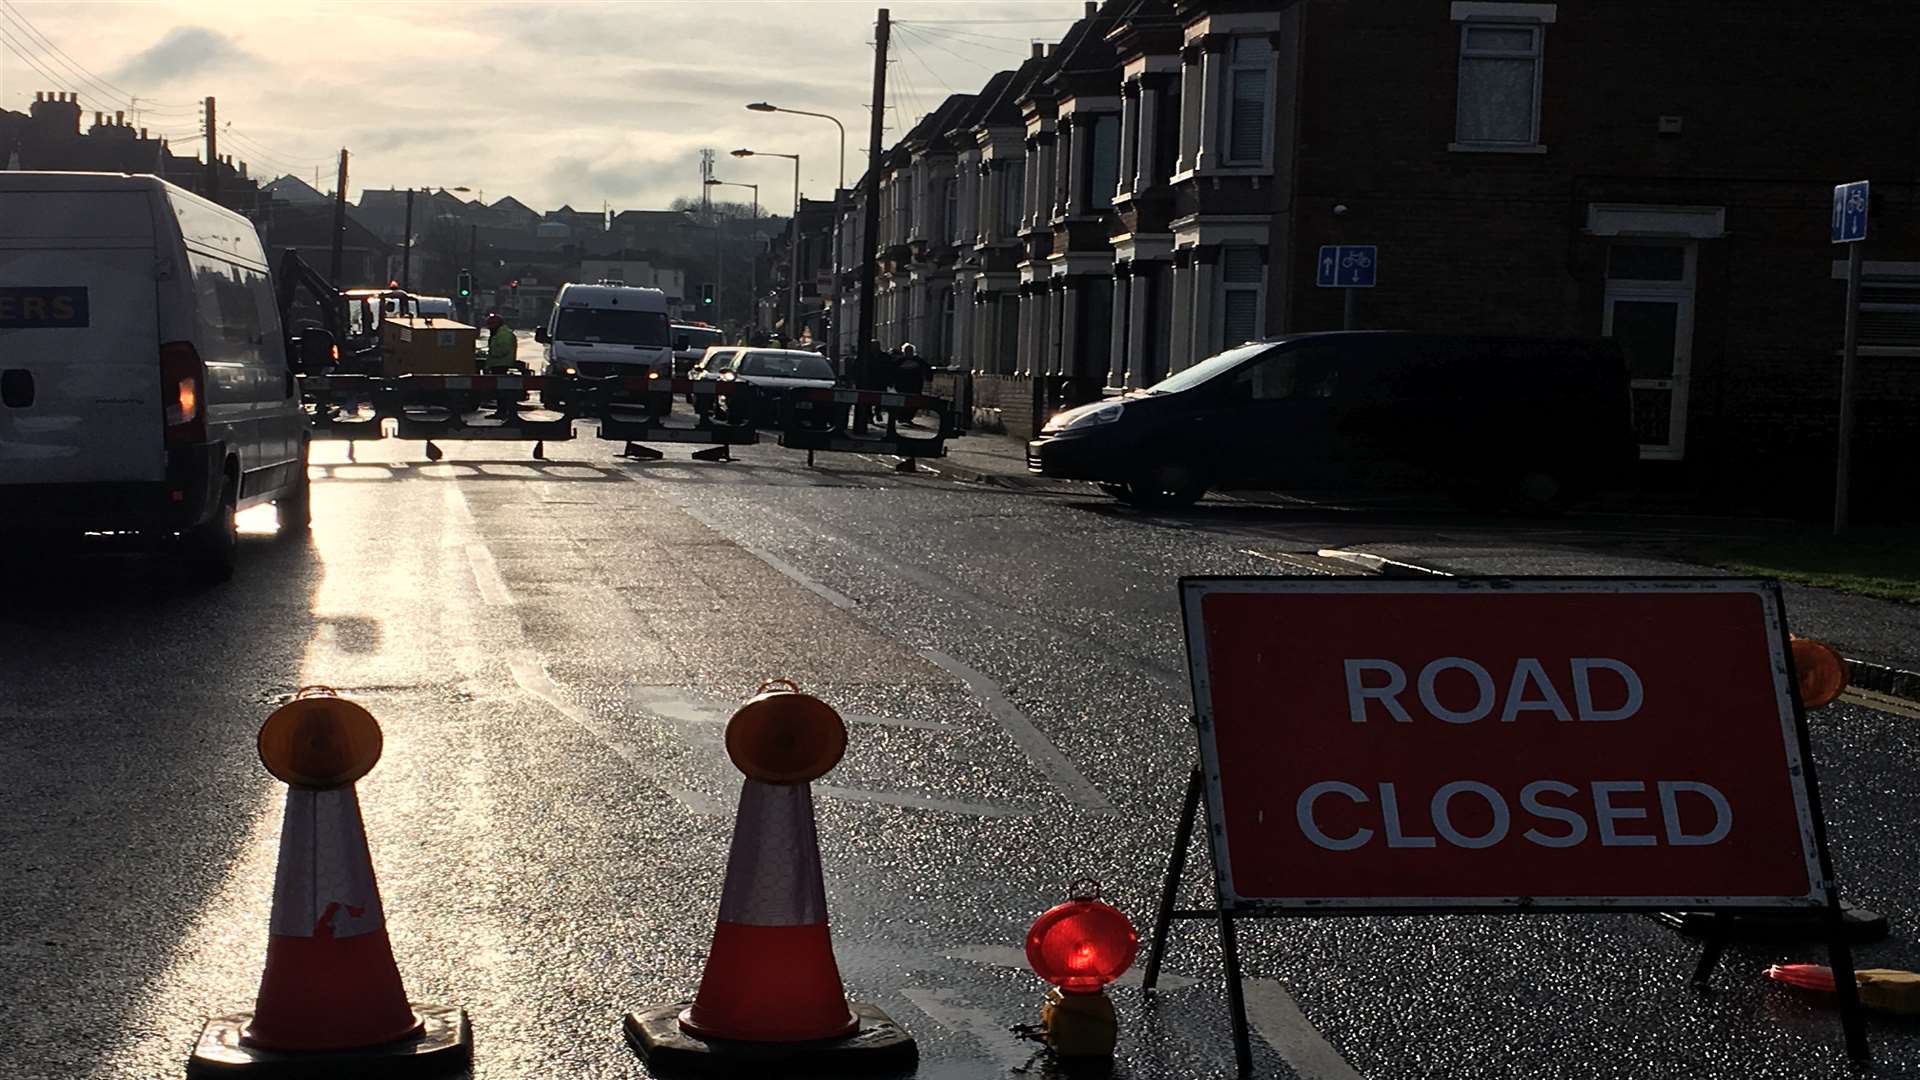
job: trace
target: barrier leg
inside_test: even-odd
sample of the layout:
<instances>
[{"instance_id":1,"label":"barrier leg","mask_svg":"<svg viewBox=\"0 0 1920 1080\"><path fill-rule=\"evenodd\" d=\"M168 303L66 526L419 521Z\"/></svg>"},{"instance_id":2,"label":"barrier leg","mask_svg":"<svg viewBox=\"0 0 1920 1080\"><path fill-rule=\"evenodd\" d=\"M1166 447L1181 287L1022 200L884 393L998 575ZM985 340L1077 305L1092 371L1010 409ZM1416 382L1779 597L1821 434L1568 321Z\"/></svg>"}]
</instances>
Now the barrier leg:
<instances>
[{"instance_id":1,"label":"barrier leg","mask_svg":"<svg viewBox=\"0 0 1920 1080\"><path fill-rule=\"evenodd\" d=\"M914 473L919 471L915 459L908 456L894 466L894 471L902 473Z\"/></svg>"},{"instance_id":2,"label":"barrier leg","mask_svg":"<svg viewBox=\"0 0 1920 1080\"><path fill-rule=\"evenodd\" d=\"M691 457L696 460L725 462L732 460L727 443L714 446L692 452Z\"/></svg>"},{"instance_id":3,"label":"barrier leg","mask_svg":"<svg viewBox=\"0 0 1920 1080\"><path fill-rule=\"evenodd\" d=\"M664 455L661 451L629 441L625 445L622 456L637 460L660 460Z\"/></svg>"},{"instance_id":4,"label":"barrier leg","mask_svg":"<svg viewBox=\"0 0 1920 1080\"><path fill-rule=\"evenodd\" d=\"M544 440L537 440L534 445L532 452L532 457L536 460L545 460L544 447Z\"/></svg>"},{"instance_id":5,"label":"barrier leg","mask_svg":"<svg viewBox=\"0 0 1920 1080\"><path fill-rule=\"evenodd\" d=\"M425 443L425 455L430 462L438 462L444 457L443 453L430 438Z\"/></svg>"}]
</instances>

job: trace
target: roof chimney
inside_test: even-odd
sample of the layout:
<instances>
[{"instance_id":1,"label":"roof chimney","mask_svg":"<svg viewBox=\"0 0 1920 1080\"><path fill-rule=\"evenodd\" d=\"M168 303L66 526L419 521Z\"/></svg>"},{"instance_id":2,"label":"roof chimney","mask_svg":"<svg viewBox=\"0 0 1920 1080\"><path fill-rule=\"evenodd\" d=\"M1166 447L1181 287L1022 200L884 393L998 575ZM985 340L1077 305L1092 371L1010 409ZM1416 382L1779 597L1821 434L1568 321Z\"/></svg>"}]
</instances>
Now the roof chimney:
<instances>
[{"instance_id":1,"label":"roof chimney","mask_svg":"<svg viewBox=\"0 0 1920 1080\"><path fill-rule=\"evenodd\" d=\"M1046 54L1046 46L1045 42L1035 41L1031 43L1031 57L1035 59L1044 58Z\"/></svg>"},{"instance_id":2,"label":"roof chimney","mask_svg":"<svg viewBox=\"0 0 1920 1080\"><path fill-rule=\"evenodd\" d=\"M1085 16L1091 18L1096 14L1099 6L1097 0L1086 0L1085 5Z\"/></svg>"},{"instance_id":3,"label":"roof chimney","mask_svg":"<svg viewBox=\"0 0 1920 1080\"><path fill-rule=\"evenodd\" d=\"M114 115L116 126L124 126L124 111L116 111Z\"/></svg>"},{"instance_id":4,"label":"roof chimney","mask_svg":"<svg viewBox=\"0 0 1920 1080\"><path fill-rule=\"evenodd\" d=\"M103 113L99 111L94 111L94 120L93 127L99 127L104 126L103 121L104 120Z\"/></svg>"}]
</instances>

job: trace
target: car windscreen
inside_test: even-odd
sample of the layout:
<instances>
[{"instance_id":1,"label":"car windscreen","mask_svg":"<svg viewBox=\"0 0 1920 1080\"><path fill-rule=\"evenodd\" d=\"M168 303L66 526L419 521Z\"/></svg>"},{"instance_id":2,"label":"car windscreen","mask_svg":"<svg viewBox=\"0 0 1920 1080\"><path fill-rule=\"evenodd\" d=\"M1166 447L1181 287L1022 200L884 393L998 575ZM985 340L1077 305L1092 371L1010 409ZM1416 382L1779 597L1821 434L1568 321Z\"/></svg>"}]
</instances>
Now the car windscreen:
<instances>
[{"instance_id":1,"label":"car windscreen","mask_svg":"<svg viewBox=\"0 0 1920 1080\"><path fill-rule=\"evenodd\" d=\"M681 327L675 327L672 332L673 338L673 348L677 351L703 352L709 347L721 344L721 334L718 330Z\"/></svg>"},{"instance_id":2,"label":"car windscreen","mask_svg":"<svg viewBox=\"0 0 1920 1080\"><path fill-rule=\"evenodd\" d=\"M1238 347L1216 355L1170 376L1146 389L1148 393L1178 393L1198 386L1238 366L1244 362L1274 347L1271 343L1255 343Z\"/></svg>"},{"instance_id":3,"label":"car windscreen","mask_svg":"<svg viewBox=\"0 0 1920 1080\"><path fill-rule=\"evenodd\" d=\"M740 375L832 380L836 377L831 366L823 357L804 353L760 353L746 355L740 362L737 369Z\"/></svg>"},{"instance_id":4,"label":"car windscreen","mask_svg":"<svg viewBox=\"0 0 1920 1080\"><path fill-rule=\"evenodd\" d=\"M669 320L666 313L608 308L562 307L553 334L555 340L656 347L666 347L669 343Z\"/></svg>"}]
</instances>

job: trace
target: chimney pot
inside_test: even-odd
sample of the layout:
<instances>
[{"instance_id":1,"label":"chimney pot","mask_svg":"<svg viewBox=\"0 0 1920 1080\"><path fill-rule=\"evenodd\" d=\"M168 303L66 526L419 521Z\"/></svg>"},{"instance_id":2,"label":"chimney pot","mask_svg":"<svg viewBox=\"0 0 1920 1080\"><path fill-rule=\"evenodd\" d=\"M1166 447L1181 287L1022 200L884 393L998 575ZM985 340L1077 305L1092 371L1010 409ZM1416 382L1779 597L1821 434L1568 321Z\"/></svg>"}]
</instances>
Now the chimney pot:
<instances>
[{"instance_id":1,"label":"chimney pot","mask_svg":"<svg viewBox=\"0 0 1920 1080\"><path fill-rule=\"evenodd\" d=\"M99 111L94 111L94 126L97 127L103 126L103 113Z\"/></svg>"},{"instance_id":2,"label":"chimney pot","mask_svg":"<svg viewBox=\"0 0 1920 1080\"><path fill-rule=\"evenodd\" d=\"M1042 42L1036 41L1031 43L1031 54L1032 58L1043 58L1046 54L1046 45Z\"/></svg>"},{"instance_id":3,"label":"chimney pot","mask_svg":"<svg viewBox=\"0 0 1920 1080\"><path fill-rule=\"evenodd\" d=\"M1098 6L1097 0L1086 0L1085 5L1085 15L1090 18L1096 14Z\"/></svg>"},{"instance_id":4,"label":"chimney pot","mask_svg":"<svg viewBox=\"0 0 1920 1080\"><path fill-rule=\"evenodd\" d=\"M42 102L43 92L35 91L35 102Z\"/></svg>"},{"instance_id":5,"label":"chimney pot","mask_svg":"<svg viewBox=\"0 0 1920 1080\"><path fill-rule=\"evenodd\" d=\"M116 111L114 115L116 126L124 126L124 111Z\"/></svg>"}]
</instances>

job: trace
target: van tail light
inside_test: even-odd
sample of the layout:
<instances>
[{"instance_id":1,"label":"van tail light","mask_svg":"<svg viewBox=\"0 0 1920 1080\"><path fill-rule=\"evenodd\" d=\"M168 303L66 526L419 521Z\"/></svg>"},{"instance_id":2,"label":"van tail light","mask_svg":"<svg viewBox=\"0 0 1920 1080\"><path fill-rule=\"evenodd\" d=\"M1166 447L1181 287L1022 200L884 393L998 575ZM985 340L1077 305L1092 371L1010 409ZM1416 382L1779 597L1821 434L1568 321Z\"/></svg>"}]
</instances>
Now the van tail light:
<instances>
[{"instance_id":1,"label":"van tail light","mask_svg":"<svg viewBox=\"0 0 1920 1080\"><path fill-rule=\"evenodd\" d=\"M161 386L165 425L165 446L171 448L201 443L206 441L205 402L205 367L191 342L167 342L160 347Z\"/></svg>"}]
</instances>

